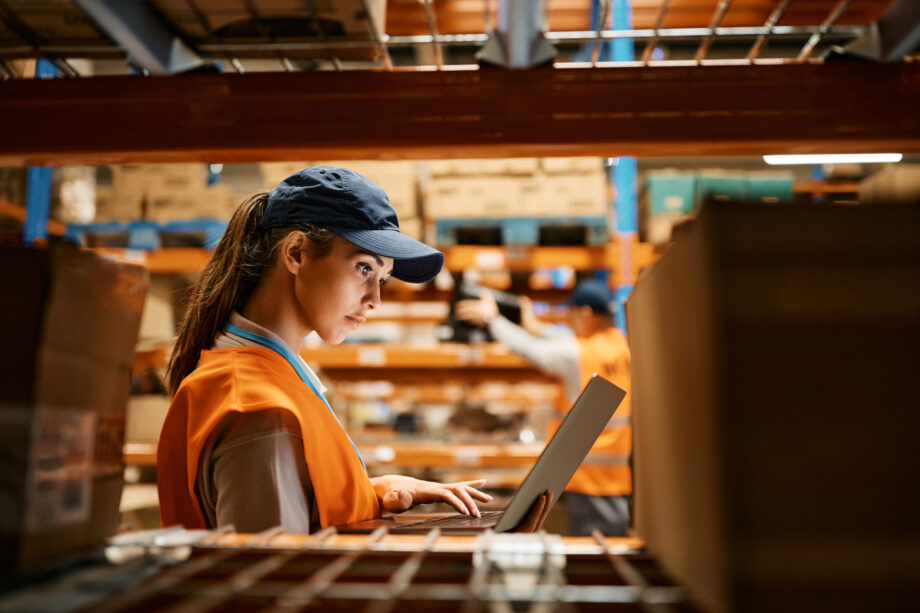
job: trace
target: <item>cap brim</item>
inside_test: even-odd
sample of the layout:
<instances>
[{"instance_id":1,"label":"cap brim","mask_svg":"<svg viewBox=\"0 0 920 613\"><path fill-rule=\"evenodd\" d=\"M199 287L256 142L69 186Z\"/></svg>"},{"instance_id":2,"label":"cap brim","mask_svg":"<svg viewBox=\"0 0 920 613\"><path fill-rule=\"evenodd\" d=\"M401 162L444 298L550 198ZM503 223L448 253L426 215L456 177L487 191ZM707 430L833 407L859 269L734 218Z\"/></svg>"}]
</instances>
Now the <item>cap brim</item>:
<instances>
[{"instance_id":1,"label":"cap brim","mask_svg":"<svg viewBox=\"0 0 920 613\"><path fill-rule=\"evenodd\" d=\"M328 229L346 240L375 254L394 259L393 277L407 282L420 283L429 281L436 277L442 268L445 256L435 249L396 230L369 230L341 229L329 227Z\"/></svg>"}]
</instances>

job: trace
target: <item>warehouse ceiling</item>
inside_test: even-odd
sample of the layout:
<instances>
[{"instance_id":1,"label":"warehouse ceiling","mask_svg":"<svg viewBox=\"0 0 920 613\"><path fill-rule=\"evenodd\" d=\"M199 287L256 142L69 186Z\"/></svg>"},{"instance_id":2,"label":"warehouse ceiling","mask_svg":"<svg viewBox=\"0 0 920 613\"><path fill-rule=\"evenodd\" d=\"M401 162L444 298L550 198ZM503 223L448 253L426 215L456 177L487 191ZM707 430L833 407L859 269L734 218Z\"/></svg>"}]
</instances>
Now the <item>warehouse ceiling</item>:
<instances>
[{"instance_id":1,"label":"warehouse ceiling","mask_svg":"<svg viewBox=\"0 0 920 613\"><path fill-rule=\"evenodd\" d=\"M553 0L363 0L0 0L0 114L11 127L0 141L0 166L212 161L231 162L318 159L374 159L582 155L647 157L880 152L920 153L919 64L912 55L920 38L920 1L911 0ZM502 52L489 56L496 39L510 57L510 33L524 21L530 29L521 40L540 43L530 63L502 63Z\"/></svg>"},{"instance_id":2,"label":"warehouse ceiling","mask_svg":"<svg viewBox=\"0 0 920 613\"><path fill-rule=\"evenodd\" d=\"M0 0L0 74L7 77L23 74L14 65L17 60L41 58L53 60L63 76L82 76L92 73L94 64L104 72L185 72L199 70L222 72L321 70L467 66L476 63L475 54L498 23L499 0L155 0L129 3L123 0ZM877 23L900 5L899 23L908 22L907 32L898 34L899 39L916 40L918 11L903 8L913 0L634 0L626 3L630 24L617 14L617 0L545 0L546 39L557 48L556 64L613 61L609 41L626 38L633 40L634 59L645 64L736 60L754 62L798 61L823 57L832 46L847 46L877 35ZM593 52L595 40L608 42L608 54ZM87 58L97 61L89 64L75 60ZM607 26L598 28L599 17Z\"/></svg>"}]
</instances>

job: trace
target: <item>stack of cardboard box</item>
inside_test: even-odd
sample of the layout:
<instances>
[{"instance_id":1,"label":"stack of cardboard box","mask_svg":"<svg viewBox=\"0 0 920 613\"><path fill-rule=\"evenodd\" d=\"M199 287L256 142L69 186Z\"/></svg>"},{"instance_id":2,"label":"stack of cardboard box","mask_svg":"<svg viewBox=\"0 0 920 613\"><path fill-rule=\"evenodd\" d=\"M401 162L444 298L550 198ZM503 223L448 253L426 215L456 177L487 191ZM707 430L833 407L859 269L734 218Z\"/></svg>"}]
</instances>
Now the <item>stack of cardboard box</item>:
<instances>
[{"instance_id":1,"label":"stack of cardboard box","mask_svg":"<svg viewBox=\"0 0 920 613\"><path fill-rule=\"evenodd\" d=\"M463 159L428 162L429 179L425 193L425 217L433 218L583 217L605 216L609 208L609 200L601 158L511 158L507 159Z\"/></svg>"},{"instance_id":2,"label":"stack of cardboard box","mask_svg":"<svg viewBox=\"0 0 920 613\"><path fill-rule=\"evenodd\" d=\"M0 362L0 447L4 450L0 476L0 577L12 577L97 543L117 529L123 476L122 448L135 342L147 287L147 273L143 268L121 264L66 245L47 249L0 247L0 315L7 326Z\"/></svg>"},{"instance_id":3,"label":"stack of cardboard box","mask_svg":"<svg viewBox=\"0 0 920 613\"><path fill-rule=\"evenodd\" d=\"M132 221L142 219L158 222L195 219L228 219L236 203L236 195L226 185L207 185L207 166L203 164L164 164L160 165L127 166L112 167L112 187L96 187L96 221Z\"/></svg>"}]
</instances>

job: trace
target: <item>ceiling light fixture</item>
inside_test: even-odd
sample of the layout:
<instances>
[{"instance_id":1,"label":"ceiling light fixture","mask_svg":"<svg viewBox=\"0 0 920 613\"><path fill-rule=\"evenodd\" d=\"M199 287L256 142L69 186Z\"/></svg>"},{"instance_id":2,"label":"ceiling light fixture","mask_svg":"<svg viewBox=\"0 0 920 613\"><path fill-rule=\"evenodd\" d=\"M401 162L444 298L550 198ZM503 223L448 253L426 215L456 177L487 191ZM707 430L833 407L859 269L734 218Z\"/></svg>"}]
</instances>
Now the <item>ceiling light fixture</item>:
<instances>
[{"instance_id":1,"label":"ceiling light fixture","mask_svg":"<svg viewBox=\"0 0 920 613\"><path fill-rule=\"evenodd\" d=\"M899 153L880 153L876 154L831 154L809 155L764 155L763 160L770 165L822 164L867 163L873 163L900 162L903 156Z\"/></svg>"}]
</instances>

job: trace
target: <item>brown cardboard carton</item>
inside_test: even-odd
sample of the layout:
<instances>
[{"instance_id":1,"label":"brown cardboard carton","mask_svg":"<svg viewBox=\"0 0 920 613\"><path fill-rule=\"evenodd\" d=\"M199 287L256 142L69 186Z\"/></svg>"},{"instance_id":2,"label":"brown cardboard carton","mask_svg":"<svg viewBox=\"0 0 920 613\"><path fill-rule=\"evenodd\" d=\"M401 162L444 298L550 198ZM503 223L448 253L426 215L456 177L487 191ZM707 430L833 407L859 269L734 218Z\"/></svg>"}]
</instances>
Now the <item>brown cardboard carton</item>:
<instances>
[{"instance_id":1,"label":"brown cardboard carton","mask_svg":"<svg viewBox=\"0 0 920 613\"><path fill-rule=\"evenodd\" d=\"M859 183L859 202L865 204L892 203L920 204L920 164L894 164L883 167Z\"/></svg>"},{"instance_id":2,"label":"brown cardboard carton","mask_svg":"<svg viewBox=\"0 0 920 613\"><path fill-rule=\"evenodd\" d=\"M47 249L0 247L0 282L5 289L0 298L0 314L7 327L0 362L0 447L5 450L0 466L0 575L8 576L33 569L56 558L72 554L113 533L117 527L123 468L121 454L133 352L147 285L146 270L118 263L69 247L57 246Z\"/></svg>"},{"instance_id":3,"label":"brown cardboard carton","mask_svg":"<svg viewBox=\"0 0 920 613\"><path fill-rule=\"evenodd\" d=\"M521 182L524 193L524 216L551 217L593 217L606 215L612 207L607 197L606 182L605 175L600 171L591 173L576 173L552 175L539 175L527 181Z\"/></svg>"},{"instance_id":4,"label":"brown cardboard carton","mask_svg":"<svg viewBox=\"0 0 920 613\"><path fill-rule=\"evenodd\" d=\"M430 219L441 218L494 218L526 216L527 212L522 197L522 182L510 177L500 176L469 176L465 177L442 177L431 179L425 201L425 217Z\"/></svg>"},{"instance_id":5,"label":"brown cardboard carton","mask_svg":"<svg viewBox=\"0 0 920 613\"><path fill-rule=\"evenodd\" d=\"M707 205L694 222L677 227L669 251L643 274L626 305L632 355L636 531L662 563L708 611L857 611L914 610L920 602L920 541L917 537L920 503L915 485L920 466L916 437L920 424L915 380L920 348L920 208L909 206L803 206L726 204Z\"/></svg>"}]
</instances>

